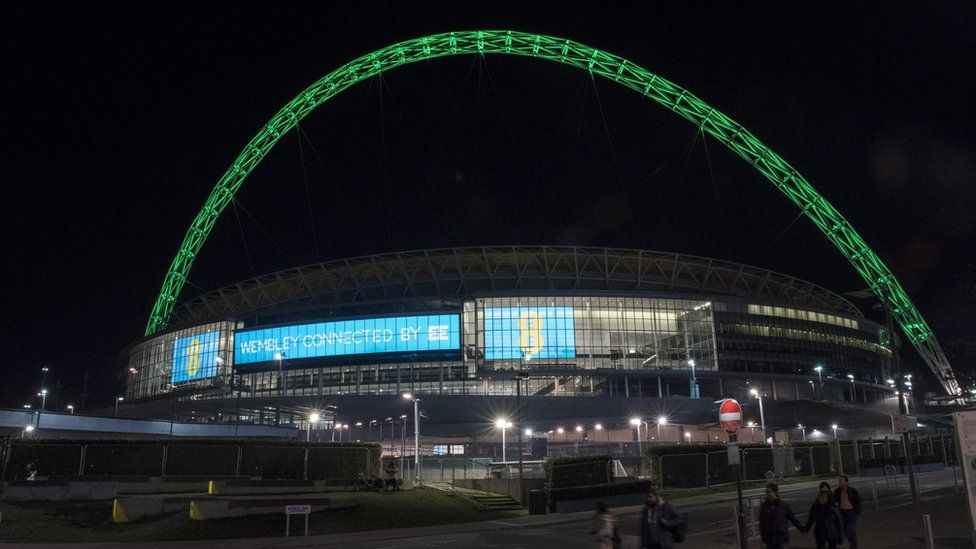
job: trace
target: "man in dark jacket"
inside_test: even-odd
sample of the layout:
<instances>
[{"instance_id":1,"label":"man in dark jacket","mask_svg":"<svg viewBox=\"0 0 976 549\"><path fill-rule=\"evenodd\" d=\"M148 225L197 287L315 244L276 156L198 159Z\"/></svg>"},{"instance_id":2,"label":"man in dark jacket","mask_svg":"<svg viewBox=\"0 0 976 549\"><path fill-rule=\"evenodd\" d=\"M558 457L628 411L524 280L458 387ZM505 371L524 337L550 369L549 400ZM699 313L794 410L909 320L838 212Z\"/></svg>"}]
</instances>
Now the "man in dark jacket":
<instances>
[{"instance_id":1,"label":"man in dark jacket","mask_svg":"<svg viewBox=\"0 0 976 549\"><path fill-rule=\"evenodd\" d=\"M654 489L650 489L647 495L646 504L641 513L641 525L640 529L641 535L640 548L645 549L673 549L673 532L686 518L671 504L659 497Z\"/></svg>"},{"instance_id":2,"label":"man in dark jacket","mask_svg":"<svg viewBox=\"0 0 976 549\"><path fill-rule=\"evenodd\" d=\"M842 475L838 480L838 487L834 492L834 501L838 504L844 530L844 535L848 541L851 549L858 549L857 524L858 517L861 513L861 499L856 489L849 485L849 480L846 475Z\"/></svg>"},{"instance_id":3,"label":"man in dark jacket","mask_svg":"<svg viewBox=\"0 0 976 549\"><path fill-rule=\"evenodd\" d=\"M788 503L779 499L778 494L778 486L773 483L767 483L765 493L765 498L760 509L760 534L766 549L782 549L789 545L789 523L793 524L798 530L804 531L804 527L797 519Z\"/></svg>"}]
</instances>

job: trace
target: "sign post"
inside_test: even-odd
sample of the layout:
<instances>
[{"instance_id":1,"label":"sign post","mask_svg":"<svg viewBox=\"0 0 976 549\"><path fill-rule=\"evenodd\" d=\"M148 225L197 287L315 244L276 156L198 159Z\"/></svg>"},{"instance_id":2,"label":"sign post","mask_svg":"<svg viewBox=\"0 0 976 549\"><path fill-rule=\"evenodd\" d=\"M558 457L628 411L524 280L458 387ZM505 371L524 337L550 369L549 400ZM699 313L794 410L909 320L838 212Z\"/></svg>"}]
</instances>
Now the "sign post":
<instances>
[{"instance_id":1,"label":"sign post","mask_svg":"<svg viewBox=\"0 0 976 549\"><path fill-rule=\"evenodd\" d=\"M299 505L288 505L285 507L286 519L286 537L290 537L290 517L293 515L304 515L305 521L305 526L304 535L308 536L308 526L309 516L311 512L311 504L301 504Z\"/></svg>"},{"instance_id":2,"label":"sign post","mask_svg":"<svg viewBox=\"0 0 976 549\"><path fill-rule=\"evenodd\" d=\"M742 486L741 456L737 441L737 433L741 427L742 419L742 412L739 403L731 397L722 401L719 410L719 422L729 437L729 463L733 468L736 480L737 496L737 523L740 549L748 549L747 534L745 528L744 511L743 507Z\"/></svg>"}]
</instances>

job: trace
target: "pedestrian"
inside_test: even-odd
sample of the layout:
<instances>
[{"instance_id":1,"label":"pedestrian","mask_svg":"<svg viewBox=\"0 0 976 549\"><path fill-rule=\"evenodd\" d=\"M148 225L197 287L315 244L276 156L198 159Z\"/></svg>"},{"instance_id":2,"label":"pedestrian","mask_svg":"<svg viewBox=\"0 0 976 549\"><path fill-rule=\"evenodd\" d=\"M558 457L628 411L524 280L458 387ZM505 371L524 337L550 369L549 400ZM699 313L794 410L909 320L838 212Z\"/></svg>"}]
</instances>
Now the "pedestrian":
<instances>
[{"instance_id":1,"label":"pedestrian","mask_svg":"<svg viewBox=\"0 0 976 549\"><path fill-rule=\"evenodd\" d=\"M858 549L857 523L858 519L861 513L861 499L858 492L854 487L849 485L849 480L847 475L841 475L838 480L838 487L834 492L834 499L837 503L842 521L844 535L848 541L851 549Z\"/></svg>"},{"instance_id":2,"label":"pedestrian","mask_svg":"<svg viewBox=\"0 0 976 549\"><path fill-rule=\"evenodd\" d=\"M399 469L397 465L395 459L388 462L386 469L386 473L387 477L386 482L386 486L392 486L394 491L399 491L399 486L397 480Z\"/></svg>"},{"instance_id":3,"label":"pedestrian","mask_svg":"<svg viewBox=\"0 0 976 549\"><path fill-rule=\"evenodd\" d=\"M590 532L594 543L593 545L598 549L620 549L621 541L617 528L617 520L609 511L608 506L600 500L597 504L593 525Z\"/></svg>"},{"instance_id":4,"label":"pedestrian","mask_svg":"<svg viewBox=\"0 0 976 549\"><path fill-rule=\"evenodd\" d=\"M684 526L687 519L673 505L661 498L653 488L648 491L645 506L641 511L640 544L641 549L672 549L677 532L680 543L684 538Z\"/></svg>"},{"instance_id":5,"label":"pedestrian","mask_svg":"<svg viewBox=\"0 0 976 549\"><path fill-rule=\"evenodd\" d=\"M820 482L817 497L811 506L806 524L802 530L806 534L813 525L817 549L836 549L843 539L841 517L836 503L831 492L830 485L826 482Z\"/></svg>"},{"instance_id":6,"label":"pedestrian","mask_svg":"<svg viewBox=\"0 0 976 549\"><path fill-rule=\"evenodd\" d=\"M765 491L765 498L760 509L760 529L761 537L766 549L787 549L789 542L789 523L793 524L798 530L802 531L803 527L797 519L788 503L780 499L778 495L778 486L774 483L767 483Z\"/></svg>"}]
</instances>

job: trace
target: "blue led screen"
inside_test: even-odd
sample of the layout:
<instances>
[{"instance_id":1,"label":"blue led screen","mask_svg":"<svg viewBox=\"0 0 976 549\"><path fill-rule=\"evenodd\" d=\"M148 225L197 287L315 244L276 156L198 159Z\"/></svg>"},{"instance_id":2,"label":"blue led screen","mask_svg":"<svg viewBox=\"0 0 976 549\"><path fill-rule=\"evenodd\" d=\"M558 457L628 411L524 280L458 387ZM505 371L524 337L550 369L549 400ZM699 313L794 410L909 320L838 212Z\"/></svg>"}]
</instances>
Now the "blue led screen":
<instances>
[{"instance_id":1,"label":"blue led screen","mask_svg":"<svg viewBox=\"0 0 976 549\"><path fill-rule=\"evenodd\" d=\"M484 309L485 345L485 358L489 360L530 358L538 359L575 358L575 327L573 307L490 307Z\"/></svg>"},{"instance_id":2,"label":"blue led screen","mask_svg":"<svg viewBox=\"0 0 976 549\"><path fill-rule=\"evenodd\" d=\"M172 365L171 383L176 383L208 378L218 375L218 358L220 331L214 331L187 337L179 338L174 341L174 351Z\"/></svg>"},{"instance_id":3,"label":"blue led screen","mask_svg":"<svg viewBox=\"0 0 976 549\"><path fill-rule=\"evenodd\" d=\"M360 319L276 327L235 332L235 361L236 365L274 361L278 353L284 361L295 359L385 353L404 353L424 351L460 350L460 317L455 314L443 314Z\"/></svg>"}]
</instances>

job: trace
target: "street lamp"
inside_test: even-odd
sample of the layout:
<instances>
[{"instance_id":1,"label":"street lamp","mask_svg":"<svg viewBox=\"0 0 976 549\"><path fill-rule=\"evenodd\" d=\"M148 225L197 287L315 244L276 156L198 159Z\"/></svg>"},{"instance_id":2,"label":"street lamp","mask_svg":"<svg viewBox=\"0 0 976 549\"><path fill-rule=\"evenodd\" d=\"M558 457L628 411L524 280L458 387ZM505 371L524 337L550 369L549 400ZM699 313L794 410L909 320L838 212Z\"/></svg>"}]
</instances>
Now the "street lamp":
<instances>
[{"instance_id":1,"label":"street lamp","mask_svg":"<svg viewBox=\"0 0 976 549\"><path fill-rule=\"evenodd\" d=\"M118 414L119 403L123 401L125 397L121 396L117 396L116 398L115 405L115 414L114 414L117 418Z\"/></svg>"},{"instance_id":2,"label":"street lamp","mask_svg":"<svg viewBox=\"0 0 976 549\"><path fill-rule=\"evenodd\" d=\"M70 404L69 403L66 407L66 408L70 415L74 413L74 406Z\"/></svg>"},{"instance_id":3,"label":"street lamp","mask_svg":"<svg viewBox=\"0 0 976 549\"><path fill-rule=\"evenodd\" d=\"M823 386L823 376L822 378L823 367L822 365L818 365L813 369L817 372L821 389Z\"/></svg>"},{"instance_id":4,"label":"street lamp","mask_svg":"<svg viewBox=\"0 0 976 549\"><path fill-rule=\"evenodd\" d=\"M575 429L578 434L579 438L579 442L582 443L583 441L583 427L580 425L576 425Z\"/></svg>"},{"instance_id":5,"label":"street lamp","mask_svg":"<svg viewBox=\"0 0 976 549\"><path fill-rule=\"evenodd\" d=\"M279 395L283 394L284 387L283 366L283 359L287 356L284 354L279 352L274 354L274 360L278 362L278 391Z\"/></svg>"},{"instance_id":6,"label":"street lamp","mask_svg":"<svg viewBox=\"0 0 976 549\"><path fill-rule=\"evenodd\" d=\"M692 433L687 431L684 433L684 437L689 444L692 436Z\"/></svg>"},{"instance_id":7,"label":"street lamp","mask_svg":"<svg viewBox=\"0 0 976 549\"><path fill-rule=\"evenodd\" d=\"M37 393L37 397L38 396L42 397L42 406L41 410L42 412L46 410L46 396L48 391L46 389L42 389L41 391Z\"/></svg>"},{"instance_id":8,"label":"street lamp","mask_svg":"<svg viewBox=\"0 0 976 549\"><path fill-rule=\"evenodd\" d=\"M524 431L524 432L527 437L531 437L533 432L531 428L526 428Z\"/></svg>"},{"instance_id":9,"label":"street lamp","mask_svg":"<svg viewBox=\"0 0 976 549\"><path fill-rule=\"evenodd\" d=\"M657 437L660 442L661 439L661 426L667 424L667 418L664 416L660 416L657 421Z\"/></svg>"},{"instance_id":10,"label":"street lamp","mask_svg":"<svg viewBox=\"0 0 976 549\"><path fill-rule=\"evenodd\" d=\"M410 393L405 393L401 396L407 400L413 402L414 414L414 420L415 456L415 484L419 486L421 483L421 479L419 445L419 405L420 399L415 397Z\"/></svg>"},{"instance_id":11,"label":"street lamp","mask_svg":"<svg viewBox=\"0 0 976 549\"><path fill-rule=\"evenodd\" d=\"M506 445L506 429L512 425L509 421L503 418L501 418L495 421L495 426L501 430L502 438L502 463L506 462L507 458Z\"/></svg>"},{"instance_id":12,"label":"street lamp","mask_svg":"<svg viewBox=\"0 0 976 549\"><path fill-rule=\"evenodd\" d=\"M309 417L309 422L307 432L306 442L310 442L310 433L312 429L312 425L318 422L321 418L320 414L316 412L312 412Z\"/></svg>"},{"instance_id":13,"label":"street lamp","mask_svg":"<svg viewBox=\"0 0 976 549\"><path fill-rule=\"evenodd\" d=\"M642 457L642 448L640 432L640 426L642 421L639 417L634 417L630 419L630 424L635 427L636 427L637 431L638 451L638 455Z\"/></svg>"},{"instance_id":14,"label":"street lamp","mask_svg":"<svg viewBox=\"0 0 976 549\"><path fill-rule=\"evenodd\" d=\"M687 362L691 369L691 398L698 398L699 396L698 384L697 380L695 366L696 368L696 361L692 358L688 358Z\"/></svg>"},{"instance_id":15,"label":"street lamp","mask_svg":"<svg viewBox=\"0 0 976 549\"><path fill-rule=\"evenodd\" d=\"M837 440L837 432L838 426L837 424L833 424L832 423L831 428L833 432L833 436L835 441Z\"/></svg>"},{"instance_id":16,"label":"street lamp","mask_svg":"<svg viewBox=\"0 0 976 549\"><path fill-rule=\"evenodd\" d=\"M766 437L766 433L765 424L763 403L762 396L757 389L753 388L754 389L750 389L750 394L758 399L760 411L760 427L764 438Z\"/></svg>"},{"instance_id":17,"label":"street lamp","mask_svg":"<svg viewBox=\"0 0 976 549\"><path fill-rule=\"evenodd\" d=\"M852 399L852 403L856 403L856 392L854 375L852 374L847 374L847 378L849 379L851 383Z\"/></svg>"},{"instance_id":18,"label":"street lamp","mask_svg":"<svg viewBox=\"0 0 976 549\"><path fill-rule=\"evenodd\" d=\"M798 429L800 429L802 434L803 441L806 442L806 433L805 428L802 424L798 424Z\"/></svg>"}]
</instances>

